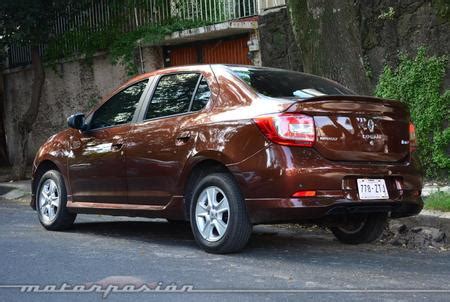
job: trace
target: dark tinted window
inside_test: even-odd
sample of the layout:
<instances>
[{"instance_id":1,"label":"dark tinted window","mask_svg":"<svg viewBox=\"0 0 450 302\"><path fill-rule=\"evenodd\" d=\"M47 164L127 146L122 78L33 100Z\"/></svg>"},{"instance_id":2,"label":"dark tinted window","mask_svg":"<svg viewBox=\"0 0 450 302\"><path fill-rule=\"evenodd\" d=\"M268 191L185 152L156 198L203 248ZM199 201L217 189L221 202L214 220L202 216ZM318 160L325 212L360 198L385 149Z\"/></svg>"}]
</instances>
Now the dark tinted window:
<instances>
[{"instance_id":1,"label":"dark tinted window","mask_svg":"<svg viewBox=\"0 0 450 302\"><path fill-rule=\"evenodd\" d=\"M204 107L205 107L209 100L211 95L206 79L203 77L200 82L197 89L196 93L194 97L191 109L192 111L196 111L200 110Z\"/></svg>"},{"instance_id":2,"label":"dark tinted window","mask_svg":"<svg viewBox=\"0 0 450 302\"><path fill-rule=\"evenodd\" d=\"M148 119L187 112L200 74L192 73L189 74L185 73L182 74L178 74L163 76L159 81L151 101L145 118Z\"/></svg>"},{"instance_id":3,"label":"dark tinted window","mask_svg":"<svg viewBox=\"0 0 450 302\"><path fill-rule=\"evenodd\" d=\"M107 127L131 122L141 96L146 87L147 81L142 81L127 88L113 96L95 112L90 123L90 127L91 129Z\"/></svg>"},{"instance_id":4,"label":"dark tinted window","mask_svg":"<svg viewBox=\"0 0 450 302\"><path fill-rule=\"evenodd\" d=\"M305 98L309 98L322 95L350 95L354 94L351 90L335 82L319 77L298 72L273 69L238 67L230 67L233 73L244 81L256 91L261 94L272 97L282 97Z\"/></svg>"}]
</instances>

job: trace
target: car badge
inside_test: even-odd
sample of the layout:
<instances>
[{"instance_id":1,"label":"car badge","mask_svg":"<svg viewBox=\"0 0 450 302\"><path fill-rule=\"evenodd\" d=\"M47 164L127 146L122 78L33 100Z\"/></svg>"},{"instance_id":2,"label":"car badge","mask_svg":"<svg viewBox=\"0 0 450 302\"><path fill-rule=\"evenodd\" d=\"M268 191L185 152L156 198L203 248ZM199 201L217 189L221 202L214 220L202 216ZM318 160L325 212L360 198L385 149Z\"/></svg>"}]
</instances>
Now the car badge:
<instances>
[{"instance_id":1,"label":"car badge","mask_svg":"<svg viewBox=\"0 0 450 302\"><path fill-rule=\"evenodd\" d=\"M375 125L373 120L371 119L369 119L367 123L367 127L370 132L374 132L374 129Z\"/></svg>"}]
</instances>

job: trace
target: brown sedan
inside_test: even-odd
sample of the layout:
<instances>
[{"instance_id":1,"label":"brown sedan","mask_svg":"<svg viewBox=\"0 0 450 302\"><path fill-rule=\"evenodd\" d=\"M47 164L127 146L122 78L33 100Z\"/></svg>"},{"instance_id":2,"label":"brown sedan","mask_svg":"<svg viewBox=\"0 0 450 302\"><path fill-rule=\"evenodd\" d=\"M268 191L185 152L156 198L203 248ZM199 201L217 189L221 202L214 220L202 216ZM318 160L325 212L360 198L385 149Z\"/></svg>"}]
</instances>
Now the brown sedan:
<instances>
[{"instance_id":1,"label":"brown sedan","mask_svg":"<svg viewBox=\"0 0 450 302\"><path fill-rule=\"evenodd\" d=\"M308 74L276 69L226 65L200 65L165 69L136 77L118 89L89 114L74 114L68 120L69 128L49 138L37 153L33 167L33 195L31 206L37 210L40 222L48 230L59 230L72 226L77 213L88 213L166 218L170 221L189 221L198 244L208 252L225 253L241 250L248 241L254 224L296 222L322 223L329 227L339 240L346 243L360 243L373 241L380 235L388 217L394 218L418 214L422 208L421 192L422 182L421 171L414 154L415 136L408 111L400 102L354 95L352 91L335 82Z\"/></svg>"}]
</instances>

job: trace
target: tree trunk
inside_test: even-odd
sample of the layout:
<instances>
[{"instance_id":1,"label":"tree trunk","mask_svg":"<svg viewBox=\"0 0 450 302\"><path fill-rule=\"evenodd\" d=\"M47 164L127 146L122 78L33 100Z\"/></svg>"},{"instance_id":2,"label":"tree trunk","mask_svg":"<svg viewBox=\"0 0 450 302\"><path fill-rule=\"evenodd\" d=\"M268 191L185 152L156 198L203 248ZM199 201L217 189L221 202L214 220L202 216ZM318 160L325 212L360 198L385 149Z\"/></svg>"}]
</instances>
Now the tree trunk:
<instances>
[{"instance_id":1,"label":"tree trunk","mask_svg":"<svg viewBox=\"0 0 450 302\"><path fill-rule=\"evenodd\" d=\"M373 89L364 66L364 58L360 34L359 6L358 2L347 0L288 0L288 7L296 41L302 52L304 71L333 79L343 84L361 94L371 94Z\"/></svg>"},{"instance_id":2,"label":"tree trunk","mask_svg":"<svg viewBox=\"0 0 450 302\"><path fill-rule=\"evenodd\" d=\"M22 179L26 177L26 170L28 162L28 145L29 135L37 118L41 99L42 89L45 79L45 74L41 57L40 56L38 46L33 46L31 52L33 77L31 101L26 112L18 122L17 125L18 130L17 153L14 158L13 167L13 179Z\"/></svg>"},{"instance_id":3,"label":"tree trunk","mask_svg":"<svg viewBox=\"0 0 450 302\"><path fill-rule=\"evenodd\" d=\"M4 112L5 96L6 94L4 86L4 79L2 71L0 69L0 165L3 166L8 166L9 162L7 150L6 139L4 123Z\"/></svg>"}]
</instances>

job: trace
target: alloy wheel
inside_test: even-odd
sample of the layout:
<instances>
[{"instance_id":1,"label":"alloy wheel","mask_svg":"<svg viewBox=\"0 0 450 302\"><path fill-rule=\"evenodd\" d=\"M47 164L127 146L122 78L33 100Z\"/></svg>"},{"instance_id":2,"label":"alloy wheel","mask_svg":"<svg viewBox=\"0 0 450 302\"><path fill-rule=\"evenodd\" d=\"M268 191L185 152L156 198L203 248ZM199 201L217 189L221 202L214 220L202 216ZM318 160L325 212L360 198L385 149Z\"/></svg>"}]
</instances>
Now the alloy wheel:
<instances>
[{"instance_id":1,"label":"alloy wheel","mask_svg":"<svg viewBox=\"0 0 450 302\"><path fill-rule=\"evenodd\" d=\"M209 242L214 242L220 240L225 234L227 229L230 216L230 206L227 197L221 189L215 186L211 186L204 189L200 194L198 198L195 211L196 225L202 237Z\"/></svg>"},{"instance_id":2,"label":"alloy wheel","mask_svg":"<svg viewBox=\"0 0 450 302\"><path fill-rule=\"evenodd\" d=\"M47 179L42 185L38 196L39 204L39 210L43 220L46 223L51 223L56 217L61 202L60 193L58 187L56 183L53 179Z\"/></svg>"}]
</instances>

